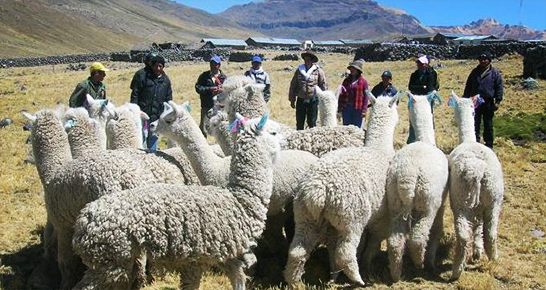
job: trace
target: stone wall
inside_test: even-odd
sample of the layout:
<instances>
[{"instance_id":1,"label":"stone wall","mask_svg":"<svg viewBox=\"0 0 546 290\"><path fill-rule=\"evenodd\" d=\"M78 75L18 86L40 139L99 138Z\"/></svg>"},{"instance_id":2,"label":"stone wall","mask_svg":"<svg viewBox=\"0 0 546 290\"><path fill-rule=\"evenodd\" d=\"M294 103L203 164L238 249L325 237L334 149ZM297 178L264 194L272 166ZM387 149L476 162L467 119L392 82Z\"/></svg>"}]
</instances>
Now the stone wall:
<instances>
[{"instance_id":1,"label":"stone wall","mask_svg":"<svg viewBox=\"0 0 546 290\"><path fill-rule=\"evenodd\" d=\"M523 62L524 67L523 70L523 78L530 78L528 77L535 78L546 79L546 46L536 46L538 47L528 49Z\"/></svg>"},{"instance_id":2,"label":"stone wall","mask_svg":"<svg viewBox=\"0 0 546 290\"><path fill-rule=\"evenodd\" d=\"M0 59L0 68L15 67L27 67L45 65L67 64L71 63L86 62L105 61L109 61L111 57L111 53L103 53L101 54L84 54L76 55L54 56L50 56L30 58L22 58Z\"/></svg>"}]
</instances>

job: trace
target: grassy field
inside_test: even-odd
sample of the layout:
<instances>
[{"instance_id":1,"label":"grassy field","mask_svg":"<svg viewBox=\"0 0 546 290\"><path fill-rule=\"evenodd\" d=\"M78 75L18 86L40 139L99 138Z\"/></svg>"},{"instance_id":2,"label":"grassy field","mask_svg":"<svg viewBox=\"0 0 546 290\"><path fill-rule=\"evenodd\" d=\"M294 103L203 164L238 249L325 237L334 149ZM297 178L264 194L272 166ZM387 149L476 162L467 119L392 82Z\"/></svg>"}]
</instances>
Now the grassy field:
<instances>
[{"instance_id":1,"label":"grassy field","mask_svg":"<svg viewBox=\"0 0 546 290\"><path fill-rule=\"evenodd\" d=\"M546 237L541 238L530 235L533 230L546 231L546 144L537 141L535 131L541 128L543 134L546 108L546 81L539 81L540 90L524 91L521 87L522 57L514 54L494 63L501 71L505 81L505 100L496 114L505 128L517 121L520 126L511 126L509 130L497 130L505 136L529 139L523 142L500 136L496 138L495 150L502 164L505 177L505 196L499 229L499 260L495 262L484 261L469 266L458 282L449 282L451 263L451 248L454 239L451 212L446 210L446 234L443 240L445 259L438 276L421 275L408 264L405 281L389 285L385 254L380 258L371 274L363 273L373 284L372 289L485 289L546 289ZM11 117L15 124L0 130L0 227L0 289L23 289L28 275L39 259L42 229L46 219L42 187L34 165L25 163L30 146L25 144L29 133L21 129L25 121L19 112L26 110L33 113L43 108L54 108L57 103L67 104L69 96L77 83L87 77L88 71L67 71L65 65L0 70L0 118ZM447 154L457 145L457 133L452 110L445 105L451 89L461 96L467 76L477 62L472 60L433 61L443 66L437 69L441 80L441 94L445 103L435 110L436 137L439 148ZM300 62L282 61L265 61L264 66L272 78L271 116L295 128L295 114L288 101L287 93L292 70ZM207 63L169 63L166 69L173 85L173 97L176 102L191 101L193 118L199 120L199 101L193 87L199 73L207 69ZM109 98L117 105L129 100L129 84L134 73L141 65L125 63L106 63L111 69L105 80ZM412 61L399 62L365 63L364 74L372 86L378 82L383 69L390 69L394 76L393 83L399 88L405 88L415 65ZM341 82L351 55L335 54L319 54L330 89L335 89ZM402 148L407 137L408 125L406 102L404 98L399 107L400 120L395 133L395 148ZM202 289L230 289L229 282L225 276L209 273L203 280ZM145 289L177 289L176 275L167 275ZM228 75L242 74L249 64L245 63L223 63L223 70ZM267 287L250 281L252 289L282 289L283 287ZM261 51L269 59L279 52ZM324 288L301 284L301 289L322 289ZM532 123L537 129L529 129ZM519 130L527 133L518 135Z\"/></svg>"}]
</instances>

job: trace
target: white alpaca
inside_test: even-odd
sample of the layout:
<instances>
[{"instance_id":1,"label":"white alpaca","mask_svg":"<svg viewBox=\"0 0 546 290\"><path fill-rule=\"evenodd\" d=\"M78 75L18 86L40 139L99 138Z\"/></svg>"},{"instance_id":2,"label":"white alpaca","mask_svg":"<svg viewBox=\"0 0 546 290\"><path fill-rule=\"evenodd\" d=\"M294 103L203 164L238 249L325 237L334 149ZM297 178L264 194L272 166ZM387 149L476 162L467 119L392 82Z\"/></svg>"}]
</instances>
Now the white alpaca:
<instances>
[{"instance_id":1,"label":"white alpaca","mask_svg":"<svg viewBox=\"0 0 546 290\"><path fill-rule=\"evenodd\" d=\"M497 260L497 231L504 190L502 167L495 153L485 145L476 142L474 127L474 104L472 99L461 99L452 92L449 104L454 108L456 121L459 127L459 138L460 144L449 154L450 180L450 204L454 214L455 230L457 239L452 274L452 279L458 279L464 269L467 256L473 244L474 259L480 259L482 254L485 241L485 251L490 260Z\"/></svg>"},{"instance_id":2,"label":"white alpaca","mask_svg":"<svg viewBox=\"0 0 546 290\"><path fill-rule=\"evenodd\" d=\"M323 91L316 85L315 89L317 97L319 101L319 105L318 106L320 125L328 127L333 127L337 126L337 119L338 99L338 95L331 91L327 90Z\"/></svg>"},{"instance_id":3,"label":"white alpaca","mask_svg":"<svg viewBox=\"0 0 546 290\"><path fill-rule=\"evenodd\" d=\"M296 227L294 239L291 244L288 262L284 274L286 282L291 285L300 280L304 270L304 265L314 247L319 243L326 243L333 256L331 274L342 270L348 278L355 283L362 286L364 283L359 273L357 261L357 250L364 228L386 212L385 188L388 166L394 155L393 136L398 117L396 106L397 97L391 98L370 96L373 106L364 147L346 148L336 150L324 155L317 163L313 164L301 180L294 202L294 211Z\"/></svg>"},{"instance_id":4,"label":"white alpaca","mask_svg":"<svg viewBox=\"0 0 546 290\"><path fill-rule=\"evenodd\" d=\"M144 146L142 132L142 120L149 120L149 116L145 113L141 111L138 105L130 103L127 103L113 109L107 120L105 129L108 142L107 147L109 149L115 150L120 149L144 149Z\"/></svg>"},{"instance_id":5,"label":"white alpaca","mask_svg":"<svg viewBox=\"0 0 546 290\"><path fill-rule=\"evenodd\" d=\"M402 268L402 260L406 244L406 234L410 235L407 246L414 264L418 268L423 268L425 260L425 249L427 249L429 266L434 267L436 250L443 230L443 214L444 210L443 201L447 194L447 184L449 176L448 161L444 153L435 146L433 119L430 103L434 101L433 94L426 96L414 96L408 93L408 102L410 121L416 133L416 142L409 144L396 153L390 165L387 177L387 202L390 221L390 235L388 240L389 263L391 278L395 282L400 279ZM429 248L426 246L432 229Z\"/></svg>"},{"instance_id":6,"label":"white alpaca","mask_svg":"<svg viewBox=\"0 0 546 290\"><path fill-rule=\"evenodd\" d=\"M103 137L101 133L102 129L100 122L94 119L90 118L88 111L82 107L71 108L66 111L63 120L64 127L67 133L69 143L70 143L71 154L73 158L78 158L84 156L90 156L104 150L102 139Z\"/></svg>"},{"instance_id":7,"label":"white alpaca","mask_svg":"<svg viewBox=\"0 0 546 290\"><path fill-rule=\"evenodd\" d=\"M214 265L222 266L230 279L233 289L245 290L244 262L240 260L260 236L265 226L267 208L272 189L273 173L273 162L280 148L277 141L261 129L266 120L252 121L237 124L238 134L234 154L231 160L231 172L227 188L208 186L194 186L159 184L134 189L107 196L89 204L84 208L75 226L74 247L89 268L84 277L75 289L128 289L134 282L135 277L133 265L140 256L146 255L157 265L179 272L181 276L180 289L198 289L202 275L207 268Z\"/></svg>"},{"instance_id":8,"label":"white alpaca","mask_svg":"<svg viewBox=\"0 0 546 290\"><path fill-rule=\"evenodd\" d=\"M107 120L113 114L114 105L107 100L96 100L91 96L87 93L86 98L83 107L89 112L89 117L98 121L100 125L101 130L99 130L99 139L101 146L101 148L106 149L107 147L107 138L105 130Z\"/></svg>"}]
</instances>

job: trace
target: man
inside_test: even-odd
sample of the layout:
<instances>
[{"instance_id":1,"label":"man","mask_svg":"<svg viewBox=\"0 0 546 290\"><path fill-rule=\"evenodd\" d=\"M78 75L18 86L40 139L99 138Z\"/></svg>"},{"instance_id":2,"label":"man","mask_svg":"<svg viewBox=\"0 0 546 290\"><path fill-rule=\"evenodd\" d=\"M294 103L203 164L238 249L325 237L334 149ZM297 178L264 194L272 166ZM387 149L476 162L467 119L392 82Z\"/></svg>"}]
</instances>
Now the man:
<instances>
[{"instance_id":1,"label":"man","mask_svg":"<svg viewBox=\"0 0 546 290\"><path fill-rule=\"evenodd\" d=\"M149 52L144 56L143 61L145 67L140 69L134 75L131 82L131 88L132 90L134 86L137 86L138 82L145 79L147 73L151 72L151 62L153 58L157 56L157 53L153 52Z\"/></svg>"},{"instance_id":2,"label":"man","mask_svg":"<svg viewBox=\"0 0 546 290\"><path fill-rule=\"evenodd\" d=\"M409 83L408 88L411 93L415 95L426 95L436 90L437 90L437 82L436 84L437 77L436 73L427 66L429 62L427 56L423 55L417 59L416 63L417 67L416 71L411 74ZM413 143L415 140L415 133L413 127L410 122L409 131L409 135L407 140L407 144ZM432 102L431 105L431 112L432 110Z\"/></svg>"},{"instance_id":3,"label":"man","mask_svg":"<svg viewBox=\"0 0 546 290\"><path fill-rule=\"evenodd\" d=\"M265 84L264 95L264 99L267 103L269 101L271 93L270 90L270 78L268 74L263 70L262 65L262 58L258 55L253 56L250 70L246 71L244 75L249 77L259 84Z\"/></svg>"},{"instance_id":4,"label":"man","mask_svg":"<svg viewBox=\"0 0 546 290\"><path fill-rule=\"evenodd\" d=\"M296 123L297 130L303 130L305 121L307 120L308 127L311 128L315 127L318 113L318 99L315 92L315 86L317 86L323 90L327 90L327 88L324 71L315 63L318 62L318 57L310 51L300 54L304 61L297 69L290 83L289 96L291 107L296 109Z\"/></svg>"},{"instance_id":5,"label":"man","mask_svg":"<svg viewBox=\"0 0 546 290\"><path fill-rule=\"evenodd\" d=\"M86 99L87 94L91 95L95 99L106 99L106 89L103 83L106 74L109 70L103 64L99 62L94 62L90 67L90 77L78 84L69 99L69 106L74 108L83 106Z\"/></svg>"},{"instance_id":6,"label":"man","mask_svg":"<svg viewBox=\"0 0 546 290\"><path fill-rule=\"evenodd\" d=\"M154 56L151 59L149 68L145 68L144 73L139 75L139 78L131 83L131 103L138 104L141 110L149 116L149 123L153 122L159 118L164 108L163 103L172 100L172 91L170 79L164 72L165 60L162 56ZM158 148L158 137L149 128L146 123L143 127L143 131L144 141L149 152L155 152Z\"/></svg>"},{"instance_id":7,"label":"man","mask_svg":"<svg viewBox=\"0 0 546 290\"><path fill-rule=\"evenodd\" d=\"M222 85L226 78L225 74L221 70L221 59L218 55L213 55L209 63L210 70L204 72L199 76L197 81L195 87L196 92L200 95L201 107L200 128L205 138L207 135L204 127L207 116L207 112L214 106L214 102L213 97L223 91Z\"/></svg>"},{"instance_id":8,"label":"man","mask_svg":"<svg viewBox=\"0 0 546 290\"><path fill-rule=\"evenodd\" d=\"M391 97L395 96L397 92L396 88L392 84L392 73L388 70L387 70L382 73L381 77L382 81L375 86L372 90L372 94L377 97L382 96L386 96Z\"/></svg>"},{"instance_id":9,"label":"man","mask_svg":"<svg viewBox=\"0 0 546 290\"><path fill-rule=\"evenodd\" d=\"M477 96L478 100L475 112L475 128L476 140L480 142L480 126L483 118L484 128L483 137L486 146L493 148L494 137L493 126L493 122L494 112L498 109L500 104L503 99L503 82L502 77L497 68L491 66L492 54L487 51L480 55L478 59L479 65L471 71L466 83L463 97L473 97Z\"/></svg>"}]
</instances>

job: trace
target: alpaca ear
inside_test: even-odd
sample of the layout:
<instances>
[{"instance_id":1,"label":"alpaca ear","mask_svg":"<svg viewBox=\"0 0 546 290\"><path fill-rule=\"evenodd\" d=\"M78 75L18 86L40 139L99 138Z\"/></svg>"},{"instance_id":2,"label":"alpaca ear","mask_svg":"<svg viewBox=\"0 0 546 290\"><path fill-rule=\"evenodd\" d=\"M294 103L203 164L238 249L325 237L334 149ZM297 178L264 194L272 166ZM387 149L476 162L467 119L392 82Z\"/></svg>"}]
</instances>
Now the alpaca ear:
<instances>
[{"instance_id":1,"label":"alpaca ear","mask_svg":"<svg viewBox=\"0 0 546 290\"><path fill-rule=\"evenodd\" d=\"M261 119L256 126L256 127L258 131L262 131L266 124L268 119L269 113L267 112L265 112Z\"/></svg>"},{"instance_id":2,"label":"alpaca ear","mask_svg":"<svg viewBox=\"0 0 546 290\"><path fill-rule=\"evenodd\" d=\"M315 93L318 94L322 94L323 92L323 91L319 86L315 86Z\"/></svg>"},{"instance_id":3,"label":"alpaca ear","mask_svg":"<svg viewBox=\"0 0 546 290\"><path fill-rule=\"evenodd\" d=\"M25 118L31 122L33 123L37 120L37 116L34 114L30 114L26 112L21 112L24 118Z\"/></svg>"},{"instance_id":4,"label":"alpaca ear","mask_svg":"<svg viewBox=\"0 0 546 290\"><path fill-rule=\"evenodd\" d=\"M451 94L451 96L448 101L448 106L454 109L457 107L457 103L460 99L455 93L452 89Z\"/></svg>"},{"instance_id":5,"label":"alpaca ear","mask_svg":"<svg viewBox=\"0 0 546 290\"><path fill-rule=\"evenodd\" d=\"M341 85L339 85L336 90L335 93L336 99L339 99L339 96L343 93L344 87Z\"/></svg>"},{"instance_id":6,"label":"alpaca ear","mask_svg":"<svg viewBox=\"0 0 546 290\"><path fill-rule=\"evenodd\" d=\"M58 104L56 108L56 110L55 114L57 117L57 118L61 120L64 117L65 113L66 109L65 111L65 106L62 104Z\"/></svg>"},{"instance_id":7,"label":"alpaca ear","mask_svg":"<svg viewBox=\"0 0 546 290\"><path fill-rule=\"evenodd\" d=\"M177 115L179 114L179 110L178 106L175 102L171 100L172 101L168 101L168 103L172 110L170 111L172 111Z\"/></svg>"},{"instance_id":8,"label":"alpaca ear","mask_svg":"<svg viewBox=\"0 0 546 290\"><path fill-rule=\"evenodd\" d=\"M369 98L372 105L377 101L377 98L372 94L371 90L367 89L366 91L365 89L365 93Z\"/></svg>"},{"instance_id":9,"label":"alpaca ear","mask_svg":"<svg viewBox=\"0 0 546 290\"><path fill-rule=\"evenodd\" d=\"M64 125L65 130L68 130L74 127L75 125L76 127L77 121L73 120L67 120Z\"/></svg>"},{"instance_id":10,"label":"alpaca ear","mask_svg":"<svg viewBox=\"0 0 546 290\"><path fill-rule=\"evenodd\" d=\"M436 90L434 90L434 91L427 95L427 99L432 106L436 107L442 104L443 101L442 100L440 96Z\"/></svg>"},{"instance_id":11,"label":"alpaca ear","mask_svg":"<svg viewBox=\"0 0 546 290\"><path fill-rule=\"evenodd\" d=\"M397 91L399 92L394 96L391 99L389 103L389 107L391 107L398 102L400 97L404 94L404 92L402 89L401 91Z\"/></svg>"},{"instance_id":12,"label":"alpaca ear","mask_svg":"<svg viewBox=\"0 0 546 290\"><path fill-rule=\"evenodd\" d=\"M188 111L189 112L191 112L191 106L189 102L190 101L187 101L183 103L182 106L182 107Z\"/></svg>"},{"instance_id":13,"label":"alpaca ear","mask_svg":"<svg viewBox=\"0 0 546 290\"><path fill-rule=\"evenodd\" d=\"M84 102L84 107L93 107L91 106L95 105L96 101L90 94L86 94L86 100Z\"/></svg>"},{"instance_id":14,"label":"alpaca ear","mask_svg":"<svg viewBox=\"0 0 546 290\"><path fill-rule=\"evenodd\" d=\"M165 102L164 103L164 110L160 117L160 118L166 116L175 112L173 108L169 103Z\"/></svg>"},{"instance_id":15,"label":"alpaca ear","mask_svg":"<svg viewBox=\"0 0 546 290\"><path fill-rule=\"evenodd\" d=\"M149 120L150 118L145 112L141 111L140 114L141 120Z\"/></svg>"},{"instance_id":16,"label":"alpaca ear","mask_svg":"<svg viewBox=\"0 0 546 290\"><path fill-rule=\"evenodd\" d=\"M407 93L408 99L408 109L412 109L413 108L413 104L417 101L414 96L414 95L409 92Z\"/></svg>"}]
</instances>

